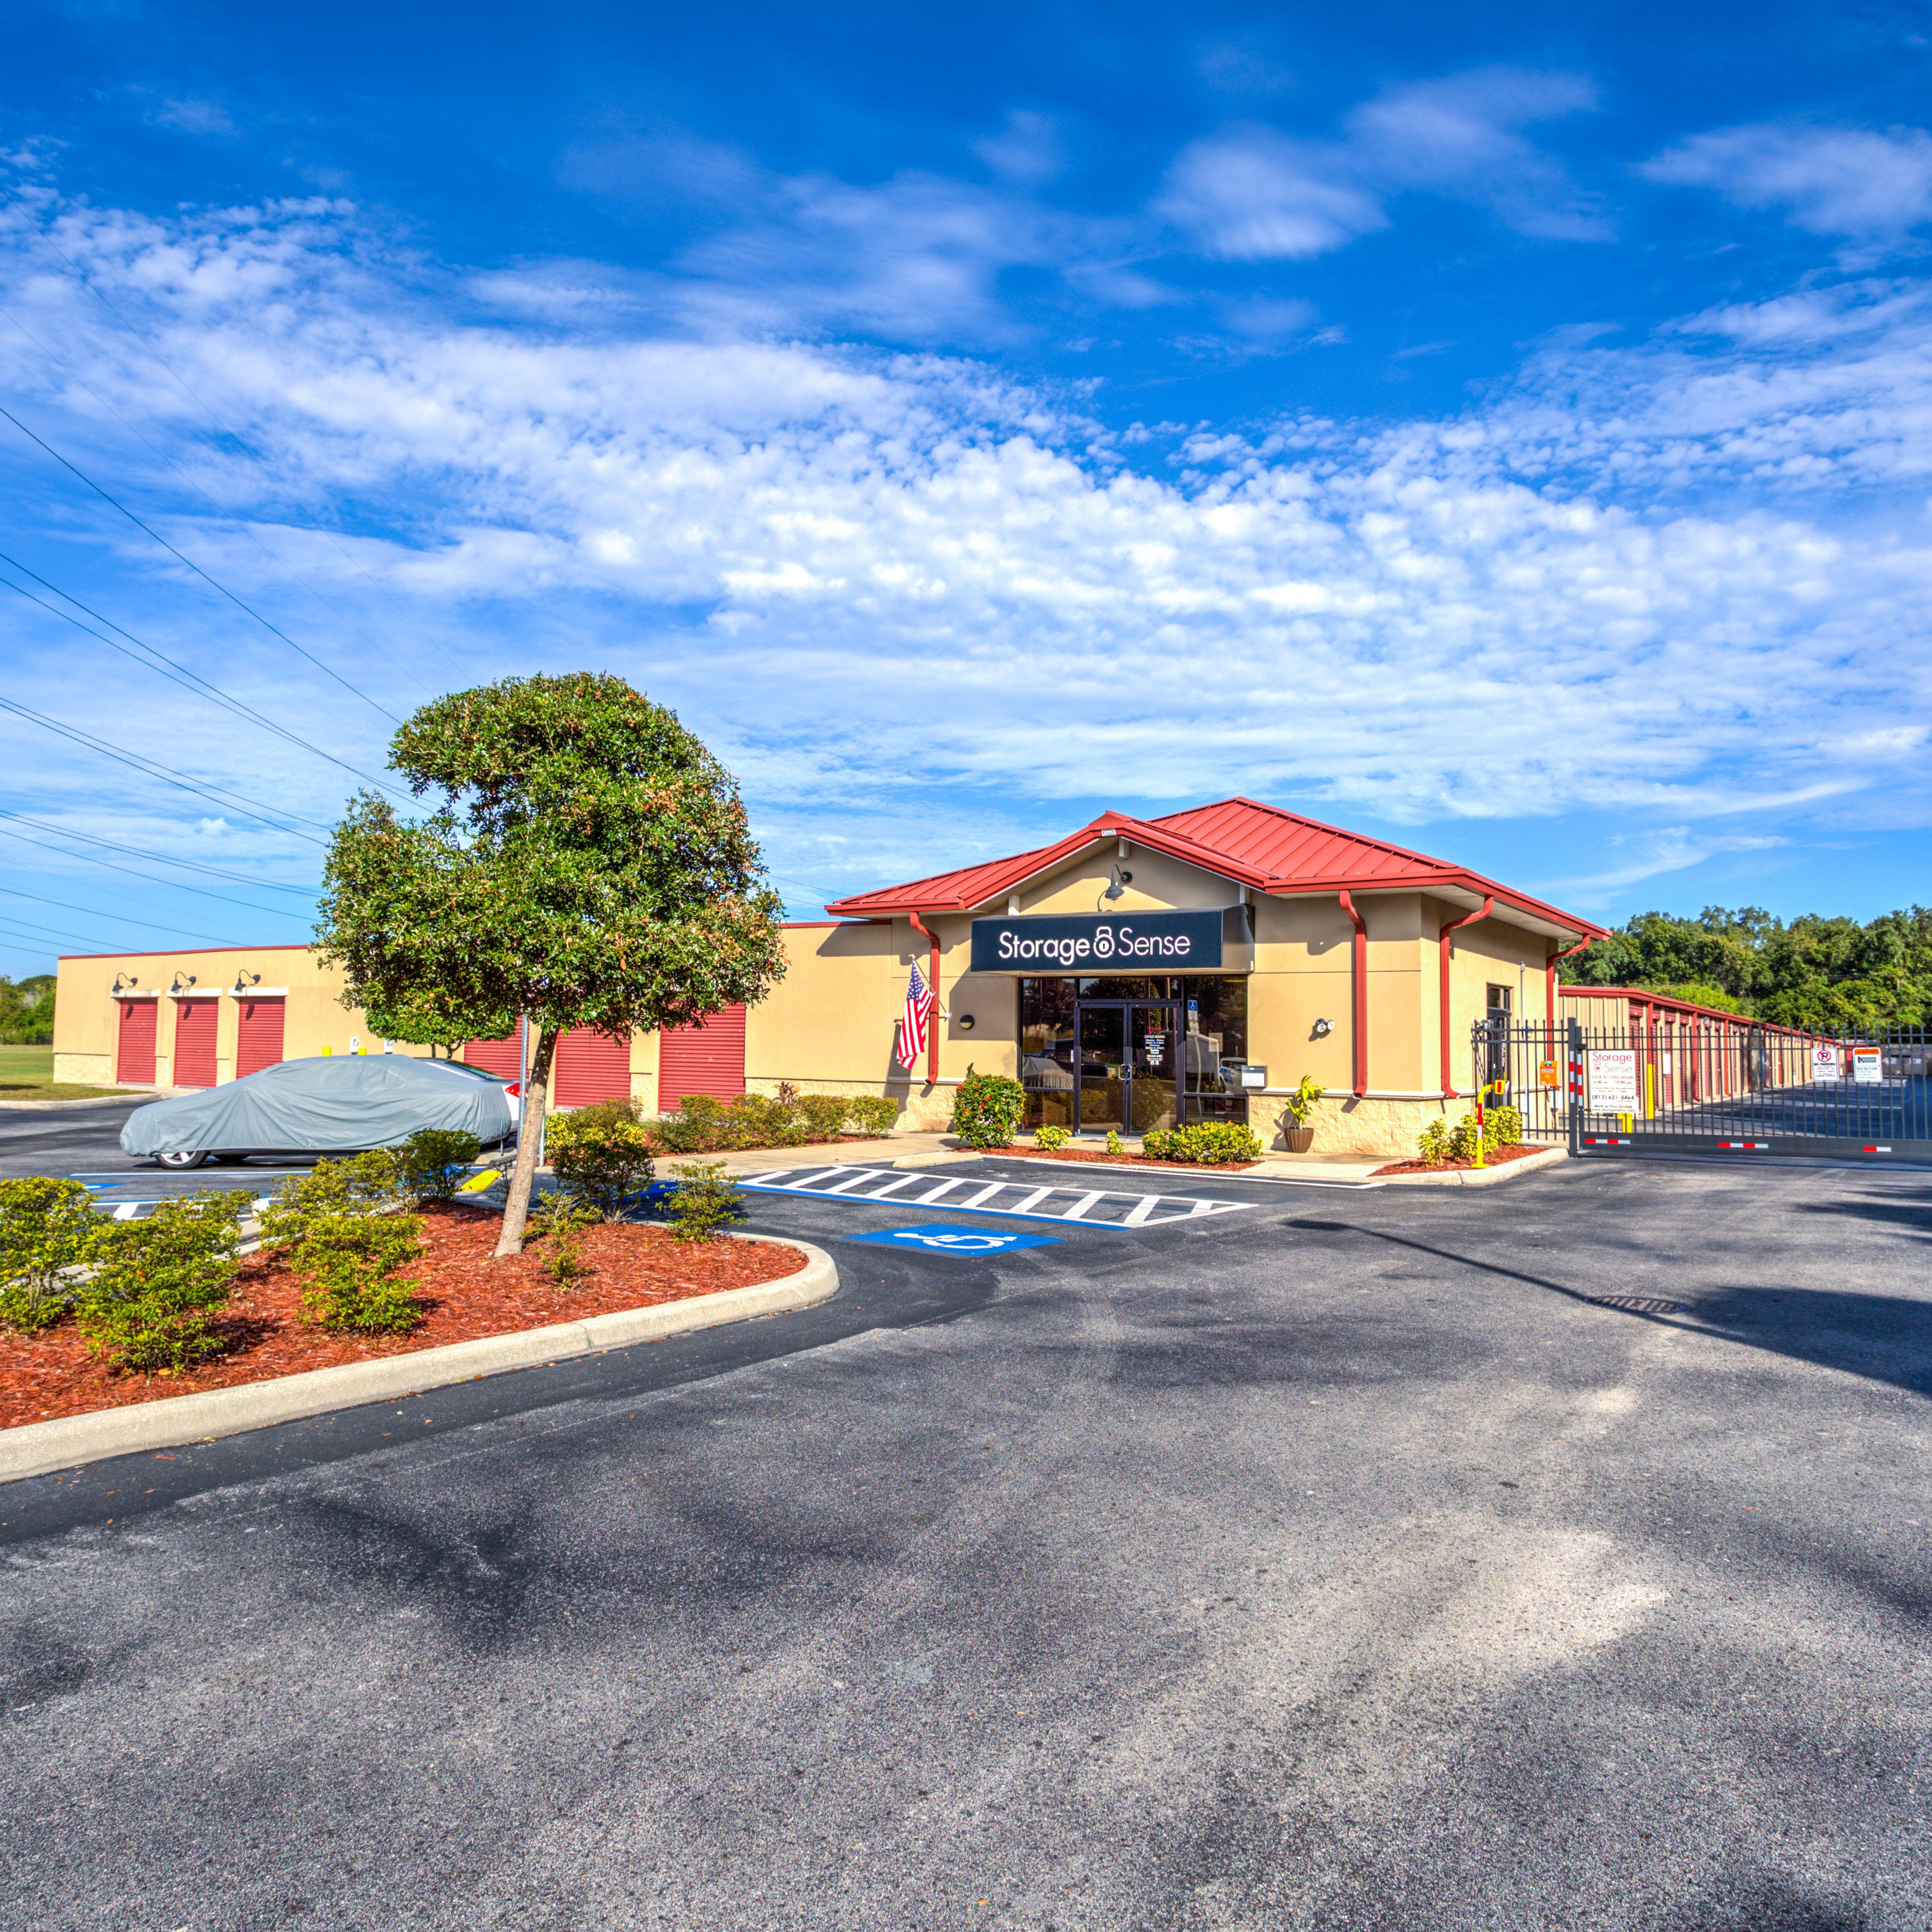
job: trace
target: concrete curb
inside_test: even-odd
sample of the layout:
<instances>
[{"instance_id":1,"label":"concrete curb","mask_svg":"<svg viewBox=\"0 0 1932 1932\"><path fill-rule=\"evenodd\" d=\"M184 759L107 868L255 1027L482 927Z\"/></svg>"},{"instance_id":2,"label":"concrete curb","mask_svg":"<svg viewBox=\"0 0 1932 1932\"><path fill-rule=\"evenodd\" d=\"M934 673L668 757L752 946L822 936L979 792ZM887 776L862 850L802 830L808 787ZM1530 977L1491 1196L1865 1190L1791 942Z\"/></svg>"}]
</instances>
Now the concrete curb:
<instances>
[{"instance_id":1,"label":"concrete curb","mask_svg":"<svg viewBox=\"0 0 1932 1932\"><path fill-rule=\"evenodd\" d=\"M196 1394L0 1430L0 1483L10 1482L128 1454L204 1441L419 1392L508 1370L542 1364L766 1315L809 1308L831 1298L839 1285L836 1264L828 1252L812 1244L771 1236L739 1234L732 1238L762 1240L797 1250L805 1258L800 1270L781 1280L662 1304Z\"/></svg>"},{"instance_id":2,"label":"concrete curb","mask_svg":"<svg viewBox=\"0 0 1932 1932\"><path fill-rule=\"evenodd\" d=\"M1411 1185L1484 1186L1499 1184L1552 1166L1569 1158L1566 1147L1553 1146L1496 1167L1450 1172L1447 1173L1382 1176L1378 1184L1385 1186Z\"/></svg>"},{"instance_id":3,"label":"concrete curb","mask_svg":"<svg viewBox=\"0 0 1932 1932\"><path fill-rule=\"evenodd\" d=\"M0 1100L0 1108L23 1111L46 1111L98 1106L121 1102L130 1099L144 1100L158 1097L140 1089L127 1092L61 1100Z\"/></svg>"}]
</instances>

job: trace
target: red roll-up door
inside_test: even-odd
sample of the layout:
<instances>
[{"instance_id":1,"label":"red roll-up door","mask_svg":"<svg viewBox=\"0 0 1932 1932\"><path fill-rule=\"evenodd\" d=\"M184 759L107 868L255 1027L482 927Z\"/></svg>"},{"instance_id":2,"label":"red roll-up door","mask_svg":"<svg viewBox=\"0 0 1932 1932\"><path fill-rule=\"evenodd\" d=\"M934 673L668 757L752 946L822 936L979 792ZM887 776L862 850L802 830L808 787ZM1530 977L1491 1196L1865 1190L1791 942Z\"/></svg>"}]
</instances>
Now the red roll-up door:
<instances>
[{"instance_id":1,"label":"red roll-up door","mask_svg":"<svg viewBox=\"0 0 1932 1932\"><path fill-rule=\"evenodd\" d=\"M628 1038L614 1038L589 1028L574 1028L566 1033L557 1042L553 1077L553 1104L560 1107L585 1106L608 1100L628 1098L630 1093L630 1042Z\"/></svg>"},{"instance_id":2,"label":"red roll-up door","mask_svg":"<svg viewBox=\"0 0 1932 1932\"><path fill-rule=\"evenodd\" d=\"M155 1079L158 998L124 999L117 1003L119 1007L116 1078L119 1083L153 1084Z\"/></svg>"},{"instance_id":3,"label":"red roll-up door","mask_svg":"<svg viewBox=\"0 0 1932 1932\"><path fill-rule=\"evenodd\" d=\"M285 1000L278 997L242 1000L240 1004L235 1072L238 1078L280 1062L284 1056Z\"/></svg>"},{"instance_id":4,"label":"red roll-up door","mask_svg":"<svg viewBox=\"0 0 1932 1932\"><path fill-rule=\"evenodd\" d=\"M508 1081L520 1080L522 1072L522 1042L520 1027L499 1040L472 1040L466 1043L462 1052L464 1063Z\"/></svg>"},{"instance_id":5,"label":"red roll-up door","mask_svg":"<svg viewBox=\"0 0 1932 1932\"><path fill-rule=\"evenodd\" d=\"M176 999L175 1040L171 1070L171 1084L176 1088L211 1088L216 1084L216 1043L219 1000L214 998Z\"/></svg>"},{"instance_id":6,"label":"red roll-up door","mask_svg":"<svg viewBox=\"0 0 1932 1932\"><path fill-rule=\"evenodd\" d=\"M662 1111L672 1112L686 1095L700 1095L728 1101L745 1093L746 1009L742 1004L730 1006L692 1027L667 1029L661 1034L658 1105Z\"/></svg>"}]
</instances>

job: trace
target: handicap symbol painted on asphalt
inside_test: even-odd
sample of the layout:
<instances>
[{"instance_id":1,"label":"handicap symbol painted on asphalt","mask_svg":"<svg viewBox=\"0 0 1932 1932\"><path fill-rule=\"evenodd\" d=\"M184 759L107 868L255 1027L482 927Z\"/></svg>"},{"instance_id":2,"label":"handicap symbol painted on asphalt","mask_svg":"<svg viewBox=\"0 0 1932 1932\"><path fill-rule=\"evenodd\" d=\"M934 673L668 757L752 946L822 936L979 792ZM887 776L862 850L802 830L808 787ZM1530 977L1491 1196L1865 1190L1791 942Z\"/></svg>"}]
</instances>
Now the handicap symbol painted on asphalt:
<instances>
[{"instance_id":1,"label":"handicap symbol painted on asphalt","mask_svg":"<svg viewBox=\"0 0 1932 1932\"><path fill-rule=\"evenodd\" d=\"M1062 1238L1022 1232L986 1229L938 1224L843 1237L848 1240L884 1245L915 1247L926 1252L960 1258L982 1257L1016 1250L1057 1244Z\"/></svg>"}]
</instances>

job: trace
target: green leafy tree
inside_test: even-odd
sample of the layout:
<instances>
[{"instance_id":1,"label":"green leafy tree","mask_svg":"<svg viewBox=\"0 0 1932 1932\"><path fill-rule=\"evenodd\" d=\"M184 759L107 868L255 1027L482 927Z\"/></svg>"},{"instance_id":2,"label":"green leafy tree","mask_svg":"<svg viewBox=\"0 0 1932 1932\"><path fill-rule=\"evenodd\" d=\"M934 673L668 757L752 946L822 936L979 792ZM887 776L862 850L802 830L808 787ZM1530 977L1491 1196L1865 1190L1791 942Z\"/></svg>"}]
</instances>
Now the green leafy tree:
<instances>
[{"instance_id":1,"label":"green leafy tree","mask_svg":"<svg viewBox=\"0 0 1932 1932\"><path fill-rule=\"evenodd\" d=\"M735 782L693 734L619 678L587 673L506 680L437 700L409 719L392 740L390 763L417 796L437 801L423 818L406 821L379 794L358 794L332 841L316 932L318 954L345 971L344 1003L419 1030L390 1036L443 1040L502 1035L524 1014L534 1029L521 1130L496 1254L517 1253L526 1218L556 1041L566 1030L586 1026L615 1036L690 1023L735 1003L758 1001L783 973L779 901L769 886Z\"/></svg>"}]
</instances>

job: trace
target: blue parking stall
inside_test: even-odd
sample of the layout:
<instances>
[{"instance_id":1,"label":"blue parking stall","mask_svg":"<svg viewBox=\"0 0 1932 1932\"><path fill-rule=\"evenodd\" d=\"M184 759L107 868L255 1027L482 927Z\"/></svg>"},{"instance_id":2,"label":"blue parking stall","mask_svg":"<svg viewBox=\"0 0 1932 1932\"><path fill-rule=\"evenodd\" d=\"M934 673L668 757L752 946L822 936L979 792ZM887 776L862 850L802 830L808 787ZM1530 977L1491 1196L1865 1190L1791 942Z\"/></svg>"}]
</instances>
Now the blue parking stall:
<instances>
[{"instance_id":1,"label":"blue parking stall","mask_svg":"<svg viewBox=\"0 0 1932 1932\"><path fill-rule=\"evenodd\" d=\"M834 1238L845 1241L906 1248L956 1259L986 1258L1002 1253L1061 1244L1064 1238L1015 1229L966 1228L946 1224L932 1224L922 1226L842 1235Z\"/></svg>"}]
</instances>

